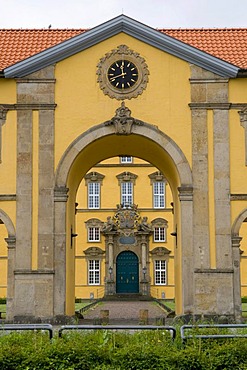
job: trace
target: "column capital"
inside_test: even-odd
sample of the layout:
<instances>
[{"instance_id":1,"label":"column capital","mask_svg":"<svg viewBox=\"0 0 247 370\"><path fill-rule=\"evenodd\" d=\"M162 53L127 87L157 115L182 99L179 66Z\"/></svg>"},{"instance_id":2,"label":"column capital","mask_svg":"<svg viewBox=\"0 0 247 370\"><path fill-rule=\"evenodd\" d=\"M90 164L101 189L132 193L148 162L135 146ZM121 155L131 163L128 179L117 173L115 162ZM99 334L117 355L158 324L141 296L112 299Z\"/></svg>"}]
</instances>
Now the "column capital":
<instances>
[{"instance_id":1,"label":"column capital","mask_svg":"<svg viewBox=\"0 0 247 370\"><path fill-rule=\"evenodd\" d=\"M192 201L193 199L193 187L191 186L184 185L186 186L181 185L183 186L179 187L178 186L179 197L180 201Z\"/></svg>"},{"instance_id":2,"label":"column capital","mask_svg":"<svg viewBox=\"0 0 247 370\"><path fill-rule=\"evenodd\" d=\"M62 186L60 187L56 186L54 189L54 201L57 202L67 202L68 196L67 194L69 190L66 186Z\"/></svg>"},{"instance_id":3,"label":"column capital","mask_svg":"<svg viewBox=\"0 0 247 370\"><path fill-rule=\"evenodd\" d=\"M6 243L8 244L7 248L10 249L14 249L16 246L16 237L14 236L10 236L6 238L5 239Z\"/></svg>"},{"instance_id":4,"label":"column capital","mask_svg":"<svg viewBox=\"0 0 247 370\"><path fill-rule=\"evenodd\" d=\"M231 239L232 241L232 247L235 247L240 248L240 243L242 239L243 238L238 235L232 235Z\"/></svg>"}]
</instances>

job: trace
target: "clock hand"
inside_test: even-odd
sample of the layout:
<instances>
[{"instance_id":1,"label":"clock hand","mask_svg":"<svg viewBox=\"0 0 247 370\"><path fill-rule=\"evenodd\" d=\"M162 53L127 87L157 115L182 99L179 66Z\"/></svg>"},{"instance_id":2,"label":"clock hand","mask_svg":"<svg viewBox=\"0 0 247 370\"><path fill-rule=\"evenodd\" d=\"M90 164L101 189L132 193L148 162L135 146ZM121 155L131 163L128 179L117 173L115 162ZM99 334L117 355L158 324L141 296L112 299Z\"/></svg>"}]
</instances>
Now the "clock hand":
<instances>
[{"instance_id":1,"label":"clock hand","mask_svg":"<svg viewBox=\"0 0 247 370\"><path fill-rule=\"evenodd\" d=\"M122 74L109 78L110 81L112 81L119 77L124 76L128 73L120 73Z\"/></svg>"}]
</instances>

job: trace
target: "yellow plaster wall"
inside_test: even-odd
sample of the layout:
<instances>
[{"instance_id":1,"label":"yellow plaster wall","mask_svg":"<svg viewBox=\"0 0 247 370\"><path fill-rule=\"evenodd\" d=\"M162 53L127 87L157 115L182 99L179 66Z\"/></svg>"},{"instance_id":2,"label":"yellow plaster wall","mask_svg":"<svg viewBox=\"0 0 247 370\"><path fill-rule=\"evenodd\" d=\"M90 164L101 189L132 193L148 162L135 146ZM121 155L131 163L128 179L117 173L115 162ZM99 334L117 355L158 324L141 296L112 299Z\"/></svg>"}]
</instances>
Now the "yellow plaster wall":
<instances>
[{"instance_id":1,"label":"yellow plaster wall","mask_svg":"<svg viewBox=\"0 0 247 370\"><path fill-rule=\"evenodd\" d=\"M0 77L0 100L1 104L15 104L16 102L16 81L13 79L1 79Z\"/></svg>"},{"instance_id":2,"label":"yellow plaster wall","mask_svg":"<svg viewBox=\"0 0 247 370\"><path fill-rule=\"evenodd\" d=\"M190 97L190 86L189 81L190 73L189 64L145 44L125 34L120 34L102 42L57 64L56 69L56 98L57 108L55 112L56 120L56 151L55 166L70 143L78 136L89 128L110 119L115 115L116 108L120 106L120 102L105 96L98 86L96 71L100 58L119 45L124 43L131 49L139 52L145 59L150 72L148 87L144 93L136 99L126 101L126 105L131 109L133 116L151 124L158 125L161 130L171 136L181 148L190 162L191 156L190 111L188 104ZM60 129L64 132L64 136L58 135ZM162 105L159 101L162 96Z\"/></svg>"},{"instance_id":3,"label":"yellow plaster wall","mask_svg":"<svg viewBox=\"0 0 247 370\"><path fill-rule=\"evenodd\" d=\"M247 83L246 78L236 78L234 79L230 79L229 82L229 102L238 104L239 103L245 103L246 105L246 93Z\"/></svg>"},{"instance_id":4,"label":"yellow plaster wall","mask_svg":"<svg viewBox=\"0 0 247 370\"><path fill-rule=\"evenodd\" d=\"M6 121L2 128L2 154L1 156L2 160L0 164L0 194L16 194L16 111L8 111ZM1 209L1 202L0 207Z\"/></svg>"}]
</instances>

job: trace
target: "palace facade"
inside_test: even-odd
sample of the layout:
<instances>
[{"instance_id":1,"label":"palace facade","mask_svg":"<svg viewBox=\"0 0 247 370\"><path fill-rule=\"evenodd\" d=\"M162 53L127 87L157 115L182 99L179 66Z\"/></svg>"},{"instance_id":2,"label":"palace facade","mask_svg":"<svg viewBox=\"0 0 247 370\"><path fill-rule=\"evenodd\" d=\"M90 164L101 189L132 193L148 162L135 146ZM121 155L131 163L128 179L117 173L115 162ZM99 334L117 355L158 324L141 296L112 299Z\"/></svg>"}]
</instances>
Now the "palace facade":
<instances>
[{"instance_id":1,"label":"palace facade","mask_svg":"<svg viewBox=\"0 0 247 370\"><path fill-rule=\"evenodd\" d=\"M177 314L227 315L241 318L241 296L247 296L247 169L247 29L215 29L179 30L153 29L131 18L122 15L89 30L50 29L36 30L0 30L0 296L7 297L7 319L42 320L73 315L75 298L100 298L104 296L130 294L175 299Z\"/></svg>"}]
</instances>

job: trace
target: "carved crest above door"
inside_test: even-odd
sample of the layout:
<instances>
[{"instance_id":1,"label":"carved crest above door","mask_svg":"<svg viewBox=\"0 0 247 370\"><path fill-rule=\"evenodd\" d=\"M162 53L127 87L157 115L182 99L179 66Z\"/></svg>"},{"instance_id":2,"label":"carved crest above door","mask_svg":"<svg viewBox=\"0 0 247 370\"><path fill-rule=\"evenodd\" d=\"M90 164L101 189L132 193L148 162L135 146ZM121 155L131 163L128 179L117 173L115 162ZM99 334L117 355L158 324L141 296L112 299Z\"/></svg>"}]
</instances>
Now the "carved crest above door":
<instances>
[{"instance_id":1,"label":"carved crest above door","mask_svg":"<svg viewBox=\"0 0 247 370\"><path fill-rule=\"evenodd\" d=\"M132 204L123 206L122 204L117 206L117 211L113 217L107 217L107 221L103 224L102 229L102 234L112 233L116 233L128 235L132 234L136 232L138 233L142 232L149 233L152 231L152 227L147 222L147 217L141 217L138 211L137 205Z\"/></svg>"}]
</instances>

